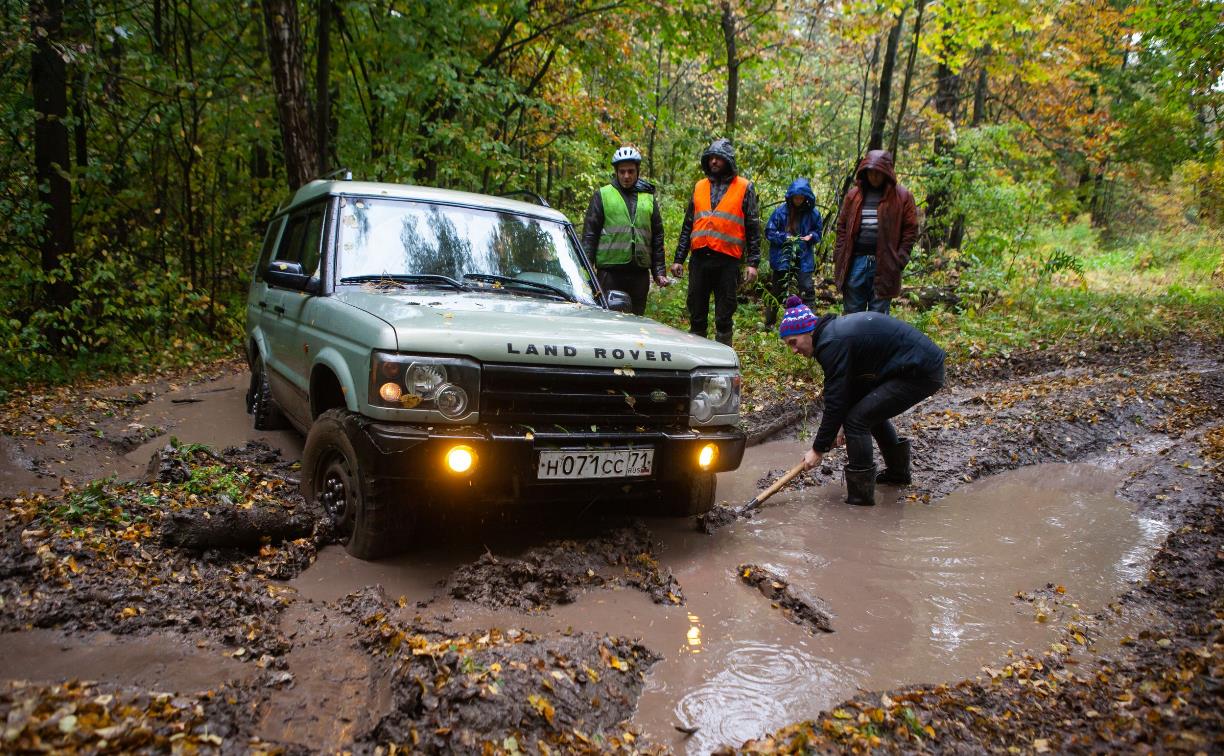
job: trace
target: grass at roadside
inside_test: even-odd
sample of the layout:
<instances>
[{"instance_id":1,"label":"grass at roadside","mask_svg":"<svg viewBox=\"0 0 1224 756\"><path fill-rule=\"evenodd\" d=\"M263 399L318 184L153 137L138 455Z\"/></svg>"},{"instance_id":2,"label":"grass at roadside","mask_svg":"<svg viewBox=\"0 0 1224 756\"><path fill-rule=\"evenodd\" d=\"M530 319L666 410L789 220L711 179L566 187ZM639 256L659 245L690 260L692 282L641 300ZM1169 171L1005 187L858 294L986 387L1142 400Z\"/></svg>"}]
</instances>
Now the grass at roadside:
<instances>
[{"instance_id":1,"label":"grass at roadside","mask_svg":"<svg viewBox=\"0 0 1224 756\"><path fill-rule=\"evenodd\" d=\"M1107 244L1090 227L1081 223L1039 232L1030 247L1012 258L981 262L968 255L953 257L938 271L905 279L907 286L952 286L963 299L958 306L938 305L921 311L904 299L895 302L892 314L917 326L948 351L953 361L1100 341L1147 340L1179 331L1206 338L1224 338L1224 234L1198 229L1158 233ZM809 361L789 354L773 330L763 331L760 303L741 304L736 316L735 344L745 377L746 409L777 395L781 387L818 388L821 372ZM646 315L682 329L687 329L686 279L666 290L654 291Z\"/></svg>"}]
</instances>

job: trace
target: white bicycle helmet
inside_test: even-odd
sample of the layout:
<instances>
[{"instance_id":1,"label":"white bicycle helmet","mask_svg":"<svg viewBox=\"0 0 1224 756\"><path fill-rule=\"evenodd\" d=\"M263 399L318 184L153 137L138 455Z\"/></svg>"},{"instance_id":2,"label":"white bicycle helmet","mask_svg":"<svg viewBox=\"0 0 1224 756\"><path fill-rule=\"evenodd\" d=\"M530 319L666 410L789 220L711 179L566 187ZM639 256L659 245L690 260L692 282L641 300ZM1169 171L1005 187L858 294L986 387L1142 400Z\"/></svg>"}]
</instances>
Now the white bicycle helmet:
<instances>
[{"instance_id":1,"label":"white bicycle helmet","mask_svg":"<svg viewBox=\"0 0 1224 756\"><path fill-rule=\"evenodd\" d=\"M642 160L642 155L637 149L631 146L623 146L616 150L611 160L611 164L614 168L618 163L630 161L641 164Z\"/></svg>"}]
</instances>

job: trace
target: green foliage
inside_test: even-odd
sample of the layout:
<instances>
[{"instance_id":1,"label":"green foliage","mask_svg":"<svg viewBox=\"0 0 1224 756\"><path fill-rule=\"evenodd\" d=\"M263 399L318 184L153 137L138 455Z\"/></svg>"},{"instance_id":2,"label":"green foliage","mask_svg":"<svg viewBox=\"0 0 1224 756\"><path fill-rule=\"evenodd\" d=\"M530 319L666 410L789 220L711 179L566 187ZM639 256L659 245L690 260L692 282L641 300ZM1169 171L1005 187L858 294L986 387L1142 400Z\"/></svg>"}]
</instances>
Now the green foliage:
<instances>
[{"instance_id":1,"label":"green foliage","mask_svg":"<svg viewBox=\"0 0 1224 756\"><path fill-rule=\"evenodd\" d=\"M58 168L72 179L75 249L50 266L41 260L44 214L35 180L31 26L21 1L0 16L0 167L0 247L8 264L0 288L0 390L30 381L66 381L82 374L196 360L237 348L242 332L244 293L265 221L285 194L280 132L261 5L202 0L69 6L60 49L67 64L71 161ZM1037 2L927 3L907 114L889 114L888 131L899 125L898 170L919 199L944 191L953 207L936 222L964 225L961 253L930 243L948 229L931 228L915 253L911 276L955 288L963 303L952 318L1022 300L1027 318L1046 311L1045 299L1017 288L1095 287L1106 245L1142 232L1159 241L1145 270L1192 265L1202 279L1224 267L1217 256L1167 252L1168 228L1224 223L1224 167L1220 147L1222 29L1216 4L1185 0L1146 0L1122 6ZM609 179L608 155L623 142L643 148L645 176L656 182L671 253L705 145L725 132L727 61L718 4L688 0L666 3L462 3L448 0L396 3L337 0L330 24L331 66L326 76L334 131L329 163L350 167L356 177L488 192L533 189L577 221L594 190ZM871 53L897 13L906 12L904 49L912 44L913 3L745 2L736 2L740 87L735 139L741 171L755 182L765 213L797 175L811 178L822 214L831 221L845 179L862 153L879 71ZM801 363L754 330L761 312L756 304L740 309L745 372L766 382L799 377ZM960 76L956 115L921 104L939 69ZM307 82L317 60L319 5L300 2ZM653 298L650 315L684 326L684 284ZM985 109L979 126L967 126L972 81L987 73ZM71 284L71 301L62 308L47 304L55 283ZM1111 232L1100 239L1076 219L1086 210ZM1192 286L1176 302L1213 301ZM897 108L902 76L900 60L892 100ZM1070 221L1070 231L1056 239L1047 232ZM817 260L833 241L830 228Z\"/></svg>"}]
</instances>

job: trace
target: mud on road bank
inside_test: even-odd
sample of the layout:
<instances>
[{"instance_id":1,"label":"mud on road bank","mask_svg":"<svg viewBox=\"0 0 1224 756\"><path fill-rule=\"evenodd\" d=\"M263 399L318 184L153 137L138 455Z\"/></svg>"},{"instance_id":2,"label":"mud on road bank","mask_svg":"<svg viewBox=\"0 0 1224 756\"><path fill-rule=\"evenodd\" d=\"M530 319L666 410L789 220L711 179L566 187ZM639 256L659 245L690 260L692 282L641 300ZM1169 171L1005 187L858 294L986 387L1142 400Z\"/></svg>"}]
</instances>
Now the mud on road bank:
<instances>
[{"instance_id":1,"label":"mud on road bank","mask_svg":"<svg viewBox=\"0 0 1224 756\"><path fill-rule=\"evenodd\" d=\"M605 633L528 632L510 625L459 631L416 600L359 591L337 601L305 601L283 581L311 567L318 549L331 539L318 513L306 512L293 490L291 460L242 446L217 458L202 450L169 467L157 483L112 481L5 499L0 544L0 593L8 632L35 626L73 633L103 631L138 637L172 637L243 664L250 675L162 699L151 689L109 683L83 687L44 682L9 688L0 698L0 716L10 718L10 748L38 743L96 749L101 741L163 749L174 743L235 750L258 748L370 750L391 743L429 751L488 747L505 753L545 744L565 750L631 750L650 746L625 725L660 649ZM903 750L1179 746L1218 750L1221 724L1208 705L1224 677L1220 652L1220 465L1224 457L1220 345L1177 342L1098 353L1043 355L1022 360L1018 369L979 365L900 423L915 441L915 485L903 506L921 506L994 471L1047 461L1101 460L1128 472L1119 492L1143 511L1168 522L1173 532L1156 558L1149 580L1110 607L1064 608L1050 620L1075 625L1056 646L999 660L982 679L860 696L815 720L785 729L750 747L792 749L805 742L840 748L875 745ZM684 600L684 579L661 567L649 529L623 521L601 532L541 533L450 566L439 590L455 600L534 611L586 594L628 586L668 605ZM183 549L162 536L166 508L199 518L243 511L248 502L304 516L313 525L309 536L260 543L258 548ZM44 470L69 453L79 470L111 442L90 439L90 428L126 428L124 412L142 410L147 402L106 407L68 433L27 424L18 440ZM785 417L819 414L787 400L748 420L758 436ZM810 487L841 486L840 463L833 457L828 468L799 482ZM324 704L329 675L347 673ZM50 428L72 424L58 408L43 416L64 419ZM772 597L752 590L747 595L767 606Z\"/></svg>"}]
</instances>

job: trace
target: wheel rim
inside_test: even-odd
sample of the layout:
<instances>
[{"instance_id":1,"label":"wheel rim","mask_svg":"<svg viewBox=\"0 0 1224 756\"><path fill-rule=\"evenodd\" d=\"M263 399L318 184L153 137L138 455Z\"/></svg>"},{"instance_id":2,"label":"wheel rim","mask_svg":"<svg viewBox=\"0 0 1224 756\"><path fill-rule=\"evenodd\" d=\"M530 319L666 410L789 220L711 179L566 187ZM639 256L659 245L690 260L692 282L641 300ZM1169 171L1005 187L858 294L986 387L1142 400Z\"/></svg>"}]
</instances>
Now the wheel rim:
<instances>
[{"instance_id":1,"label":"wheel rim","mask_svg":"<svg viewBox=\"0 0 1224 756\"><path fill-rule=\"evenodd\" d=\"M356 480L349 462L339 449L330 449L323 455L319 465L320 471L315 483L315 496L342 540L346 541L352 532L355 515L357 491Z\"/></svg>"}]
</instances>

